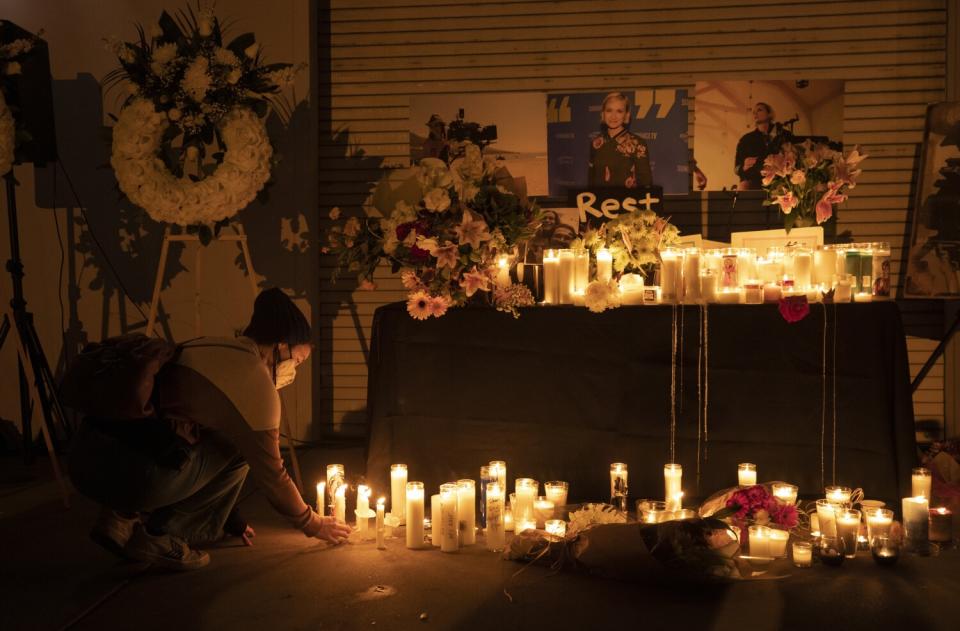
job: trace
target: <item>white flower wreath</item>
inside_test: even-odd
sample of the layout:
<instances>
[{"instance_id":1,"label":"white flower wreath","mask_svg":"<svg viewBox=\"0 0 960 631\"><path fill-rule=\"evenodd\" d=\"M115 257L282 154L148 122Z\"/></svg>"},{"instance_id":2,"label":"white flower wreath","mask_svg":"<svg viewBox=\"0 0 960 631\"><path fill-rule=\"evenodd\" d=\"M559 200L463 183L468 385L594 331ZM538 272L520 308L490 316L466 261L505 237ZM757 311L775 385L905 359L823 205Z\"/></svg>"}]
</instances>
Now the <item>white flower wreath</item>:
<instances>
[{"instance_id":1,"label":"white flower wreath","mask_svg":"<svg viewBox=\"0 0 960 631\"><path fill-rule=\"evenodd\" d=\"M113 130L113 146L111 162L121 189L131 201L144 209L154 220L182 225L208 224L231 217L250 203L269 179L272 148L263 122L251 109L238 107L225 116L220 125L220 134L225 146L222 162L211 175L197 182L174 176L159 156L163 135L169 124L165 115L157 112L150 100L136 99L123 109Z\"/></svg>"},{"instance_id":2,"label":"white flower wreath","mask_svg":"<svg viewBox=\"0 0 960 631\"><path fill-rule=\"evenodd\" d=\"M2 93L0 93L0 175L4 175L10 171L13 165L15 154L15 124L12 113L7 105Z\"/></svg>"}]
</instances>

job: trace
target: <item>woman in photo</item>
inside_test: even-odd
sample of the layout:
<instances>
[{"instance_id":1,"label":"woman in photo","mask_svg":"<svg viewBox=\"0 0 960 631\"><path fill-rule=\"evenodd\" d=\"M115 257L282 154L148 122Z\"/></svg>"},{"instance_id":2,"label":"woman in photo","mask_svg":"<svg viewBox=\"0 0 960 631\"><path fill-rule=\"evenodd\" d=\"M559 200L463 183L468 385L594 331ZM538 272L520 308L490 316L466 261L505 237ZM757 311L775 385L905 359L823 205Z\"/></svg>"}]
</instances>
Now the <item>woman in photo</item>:
<instances>
[{"instance_id":1,"label":"woman in photo","mask_svg":"<svg viewBox=\"0 0 960 631\"><path fill-rule=\"evenodd\" d=\"M601 114L601 133L591 141L588 181L589 187L613 187L634 188L653 185L652 175L647 144L644 140L628 130L630 119L630 101L622 92L613 92L604 97Z\"/></svg>"}]
</instances>

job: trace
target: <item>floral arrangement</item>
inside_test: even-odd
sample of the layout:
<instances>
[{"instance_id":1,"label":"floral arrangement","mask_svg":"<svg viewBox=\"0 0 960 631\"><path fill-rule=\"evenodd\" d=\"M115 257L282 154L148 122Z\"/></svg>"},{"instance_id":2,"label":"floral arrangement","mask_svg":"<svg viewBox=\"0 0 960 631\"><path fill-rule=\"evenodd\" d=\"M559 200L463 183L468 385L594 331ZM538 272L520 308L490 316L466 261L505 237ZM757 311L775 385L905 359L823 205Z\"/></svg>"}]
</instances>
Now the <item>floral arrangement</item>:
<instances>
[{"instance_id":1,"label":"floral arrangement","mask_svg":"<svg viewBox=\"0 0 960 631\"><path fill-rule=\"evenodd\" d=\"M613 280L608 281L594 280L587 285L584 294L584 304L592 313L600 313L608 309L616 308L621 306L621 293L617 281Z\"/></svg>"},{"instance_id":2,"label":"floral arrangement","mask_svg":"<svg viewBox=\"0 0 960 631\"><path fill-rule=\"evenodd\" d=\"M348 218L343 224L333 227L328 234L329 246L323 250L339 257L334 279L343 269L357 273L360 288L373 289L375 270L382 261L389 261L394 272L400 272L402 284L408 292L407 311L417 320L443 316L450 307L465 304L468 300L482 298L499 309L519 316L517 308L534 305L533 296L525 286L513 284L499 286L496 282L496 263L499 256L510 255L518 244L529 239L539 225L540 212L536 206L521 199L506 186L505 170L491 158L482 156L479 147L467 142L463 155L449 165L438 159L424 158L414 170L418 199L398 202L386 217ZM341 214L338 208L329 215L336 221Z\"/></svg>"},{"instance_id":3,"label":"floral arrangement","mask_svg":"<svg viewBox=\"0 0 960 631\"><path fill-rule=\"evenodd\" d=\"M10 171L16 159L16 148L18 144L18 131L20 136L27 135L26 129L18 130L14 113L8 105L4 94L8 77L19 75L21 71L21 62L25 56L31 52L42 35L42 32L34 36L21 38L0 45L0 75L3 79L0 89L0 175L4 175Z\"/></svg>"},{"instance_id":4,"label":"floral arrangement","mask_svg":"<svg viewBox=\"0 0 960 631\"><path fill-rule=\"evenodd\" d=\"M725 503L725 508L713 514L714 518L723 519L729 518L735 523L743 524L750 523L761 525L775 525L788 530L797 526L799 520L796 506L782 502L770 494L765 485L754 485L744 488L739 488L728 494Z\"/></svg>"},{"instance_id":5,"label":"floral arrangement","mask_svg":"<svg viewBox=\"0 0 960 631\"><path fill-rule=\"evenodd\" d=\"M858 165L869 156L860 153L856 147L845 156L827 145L807 140L799 144L784 143L780 152L766 157L761 171L763 187L767 194L765 205L777 205L783 215L785 229L789 232L792 228L822 224L833 216L833 208L846 200L848 190L855 188L857 178L862 172Z\"/></svg>"},{"instance_id":6,"label":"floral arrangement","mask_svg":"<svg viewBox=\"0 0 960 631\"><path fill-rule=\"evenodd\" d=\"M569 521L566 532L568 536L576 535L598 525L617 523L627 523L626 515L609 504L601 504L589 503L569 515Z\"/></svg>"},{"instance_id":7,"label":"floral arrangement","mask_svg":"<svg viewBox=\"0 0 960 631\"><path fill-rule=\"evenodd\" d=\"M269 179L273 152L263 121L272 106L285 115L289 110L280 96L283 88L291 84L299 68L286 63L265 64L253 33L242 34L225 44L223 26L213 12L213 5L199 6L196 15L190 7L177 13L176 18L165 12L148 33L138 25L139 39L132 43L109 38L106 47L117 56L121 67L109 74L105 82L108 88L125 79L130 85L131 92L113 130L113 153L111 161L122 191L157 220L186 225L218 223L230 218L254 199ZM208 145L215 148L205 164Z\"/></svg>"},{"instance_id":8,"label":"floral arrangement","mask_svg":"<svg viewBox=\"0 0 960 631\"><path fill-rule=\"evenodd\" d=\"M679 229L664 218L660 217L652 210L638 210L622 214L595 230L588 230L583 237L583 246L595 251L601 248L607 248L612 256L613 272L618 273L638 273L648 277L660 260L659 252L661 248L677 245L679 238Z\"/></svg>"}]
</instances>

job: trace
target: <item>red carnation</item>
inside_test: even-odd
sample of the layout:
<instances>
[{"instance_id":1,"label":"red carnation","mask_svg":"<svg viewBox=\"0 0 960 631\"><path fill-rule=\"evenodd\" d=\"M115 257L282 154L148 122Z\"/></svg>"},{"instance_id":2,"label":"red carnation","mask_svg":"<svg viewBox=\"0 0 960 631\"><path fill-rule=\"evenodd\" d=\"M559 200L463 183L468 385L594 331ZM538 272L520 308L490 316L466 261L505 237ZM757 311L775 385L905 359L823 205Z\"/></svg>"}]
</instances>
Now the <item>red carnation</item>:
<instances>
[{"instance_id":1,"label":"red carnation","mask_svg":"<svg viewBox=\"0 0 960 631\"><path fill-rule=\"evenodd\" d=\"M790 296L781 299L779 303L779 311L783 318L789 323L794 323L804 319L810 313L809 304L807 298L804 294L803 296Z\"/></svg>"}]
</instances>

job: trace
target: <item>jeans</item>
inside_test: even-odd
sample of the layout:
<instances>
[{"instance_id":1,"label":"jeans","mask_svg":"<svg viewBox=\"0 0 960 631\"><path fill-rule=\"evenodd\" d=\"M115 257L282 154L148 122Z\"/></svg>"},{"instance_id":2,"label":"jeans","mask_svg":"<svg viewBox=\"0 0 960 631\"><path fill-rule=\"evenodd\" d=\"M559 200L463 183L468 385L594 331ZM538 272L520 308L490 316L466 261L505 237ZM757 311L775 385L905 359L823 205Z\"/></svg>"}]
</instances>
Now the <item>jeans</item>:
<instances>
[{"instance_id":1,"label":"jeans","mask_svg":"<svg viewBox=\"0 0 960 631\"><path fill-rule=\"evenodd\" d=\"M203 431L197 444L188 445L176 436L163 422L154 420L104 421L86 419L83 423L75 445L71 451L69 467L72 481L81 493L112 509L147 513L146 526L150 533L162 532L179 537L193 544L212 542L222 537L224 525L236 502L249 467L229 441L214 431Z\"/></svg>"}]
</instances>

